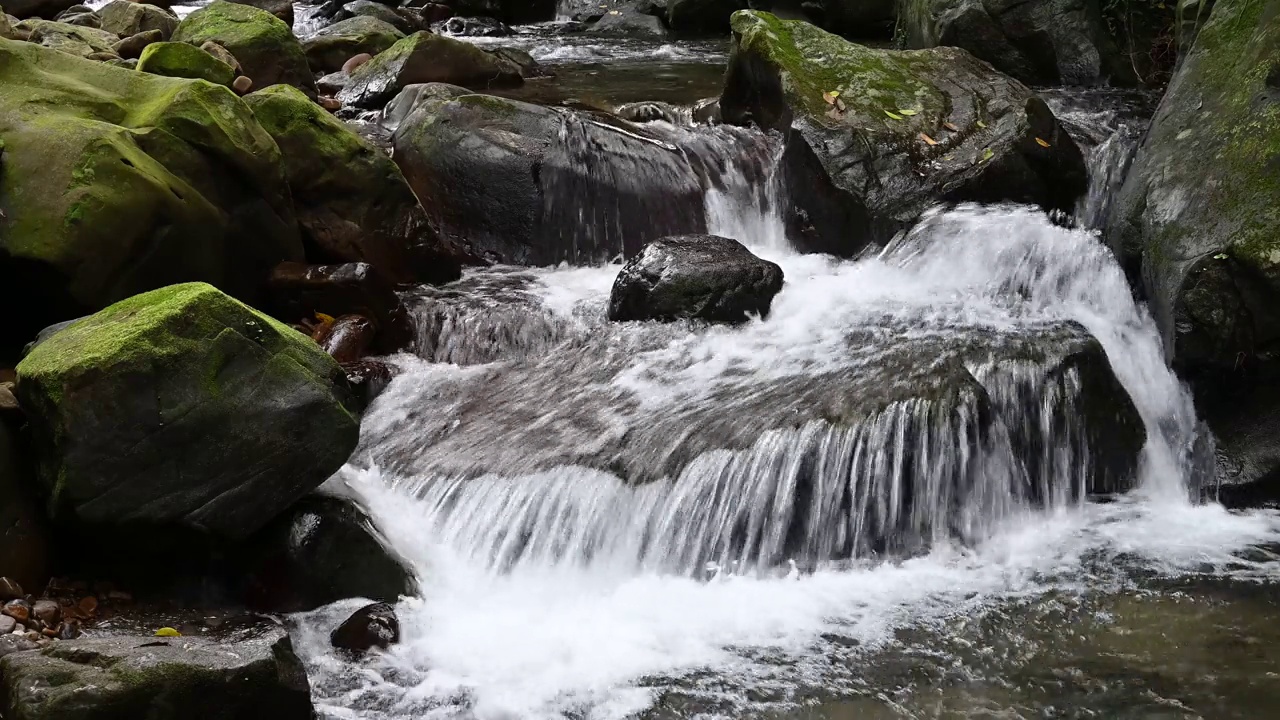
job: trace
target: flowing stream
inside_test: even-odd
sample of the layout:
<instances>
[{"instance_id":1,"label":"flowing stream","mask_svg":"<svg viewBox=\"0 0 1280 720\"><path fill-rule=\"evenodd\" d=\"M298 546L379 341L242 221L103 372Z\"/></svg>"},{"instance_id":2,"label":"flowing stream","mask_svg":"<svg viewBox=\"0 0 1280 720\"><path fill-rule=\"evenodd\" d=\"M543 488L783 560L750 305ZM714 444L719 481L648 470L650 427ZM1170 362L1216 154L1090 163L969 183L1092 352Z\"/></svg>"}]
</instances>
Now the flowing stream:
<instances>
[{"instance_id":1,"label":"flowing stream","mask_svg":"<svg viewBox=\"0 0 1280 720\"><path fill-rule=\"evenodd\" d=\"M740 131L706 130L705 154L691 160L704 187L707 226L783 266L787 282L768 317L736 327L606 322L603 310L618 267L477 270L449 286L406 293L419 328L415 354L393 358L402 372L367 412L356 457L328 486L365 504L386 542L417 572L421 593L399 603L403 642L357 664L326 652L325 635L356 603L343 603L299 618L299 641L322 712L332 718L917 717L1248 717L1204 711L1236 690L1258 709L1280 698L1264 672L1228 686L1205 680L1206 667L1174 672L1226 603L1241 614L1228 636L1258 638L1270 598L1203 588L1254 587L1280 576L1271 545L1280 540L1280 517L1270 512L1234 513L1198 501L1211 442L1202 435L1188 391L1165 366L1156 329L1110 253L1091 232L1126 153L1114 131L1089 143L1096 186L1072 230L1029 208L964 206L931 212L913 231L855 261L791 252L770 175L777 151L770 139ZM1114 476L1123 426L1091 425L1095 406L1135 418L1130 463ZM1215 678L1251 677L1258 649L1215 660Z\"/></svg>"}]
</instances>

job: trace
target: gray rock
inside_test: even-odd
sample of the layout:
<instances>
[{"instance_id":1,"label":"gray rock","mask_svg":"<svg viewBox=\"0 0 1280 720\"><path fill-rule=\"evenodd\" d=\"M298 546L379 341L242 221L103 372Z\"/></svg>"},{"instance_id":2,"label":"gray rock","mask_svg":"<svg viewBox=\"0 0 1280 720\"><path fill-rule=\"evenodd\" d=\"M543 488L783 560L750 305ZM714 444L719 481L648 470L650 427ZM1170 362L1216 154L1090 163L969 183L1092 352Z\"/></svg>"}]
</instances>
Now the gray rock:
<instances>
[{"instance_id":1,"label":"gray rock","mask_svg":"<svg viewBox=\"0 0 1280 720\"><path fill-rule=\"evenodd\" d=\"M399 29L377 18L362 15L347 19L326 27L301 42L310 66L314 71L328 73L340 71L349 59L362 53L377 55L390 47L405 36Z\"/></svg>"},{"instance_id":2,"label":"gray rock","mask_svg":"<svg viewBox=\"0 0 1280 720\"><path fill-rule=\"evenodd\" d=\"M350 82L337 96L344 104L365 108L379 107L389 101L404 88L413 84L439 82L455 84L475 89L519 86L523 81L519 67L482 50L473 44L426 32L417 32L397 42L390 48L350 73Z\"/></svg>"},{"instance_id":3,"label":"gray rock","mask_svg":"<svg viewBox=\"0 0 1280 720\"><path fill-rule=\"evenodd\" d=\"M464 95L473 94L469 89L445 83L421 83L407 86L388 103L381 113L380 125L388 131L394 133L405 119L425 104L450 100Z\"/></svg>"},{"instance_id":4,"label":"gray rock","mask_svg":"<svg viewBox=\"0 0 1280 720\"><path fill-rule=\"evenodd\" d=\"M666 38L671 35L661 19L655 16L632 11L615 12L606 14L590 28L590 32L594 34L612 36L655 38L660 39Z\"/></svg>"},{"instance_id":5,"label":"gray rock","mask_svg":"<svg viewBox=\"0 0 1280 720\"><path fill-rule=\"evenodd\" d=\"M453 36L468 37L504 37L513 34L511 28L504 23L491 17L459 17L455 16L435 25L432 29L437 32Z\"/></svg>"},{"instance_id":6,"label":"gray rock","mask_svg":"<svg viewBox=\"0 0 1280 720\"><path fill-rule=\"evenodd\" d=\"M98 11L102 29L126 38L142 32L155 30L162 34L161 40L167 40L172 36L178 25L178 18L170 11L151 5L124 0L113 0Z\"/></svg>"}]
</instances>

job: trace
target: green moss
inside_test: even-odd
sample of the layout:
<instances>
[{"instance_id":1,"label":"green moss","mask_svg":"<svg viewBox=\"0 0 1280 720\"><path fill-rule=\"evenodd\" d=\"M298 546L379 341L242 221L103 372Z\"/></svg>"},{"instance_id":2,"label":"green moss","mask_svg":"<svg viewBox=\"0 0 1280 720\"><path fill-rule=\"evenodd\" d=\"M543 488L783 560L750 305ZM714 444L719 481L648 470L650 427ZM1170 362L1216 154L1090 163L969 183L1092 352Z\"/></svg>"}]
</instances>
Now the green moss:
<instances>
[{"instance_id":1,"label":"green moss","mask_svg":"<svg viewBox=\"0 0 1280 720\"><path fill-rule=\"evenodd\" d=\"M211 4L188 15L175 30L172 40L199 46L208 41L213 41L227 49L239 62L244 73L260 88L279 83L295 85L310 93L314 93L314 83L303 49L287 24L266 11L244 4L216 0Z\"/></svg>"},{"instance_id":2,"label":"green moss","mask_svg":"<svg viewBox=\"0 0 1280 720\"><path fill-rule=\"evenodd\" d=\"M164 42L150 44L143 51L137 66L137 71L170 77L206 80L219 85L230 86L235 76L235 69L229 65L203 50L188 43L176 42Z\"/></svg>"}]
</instances>

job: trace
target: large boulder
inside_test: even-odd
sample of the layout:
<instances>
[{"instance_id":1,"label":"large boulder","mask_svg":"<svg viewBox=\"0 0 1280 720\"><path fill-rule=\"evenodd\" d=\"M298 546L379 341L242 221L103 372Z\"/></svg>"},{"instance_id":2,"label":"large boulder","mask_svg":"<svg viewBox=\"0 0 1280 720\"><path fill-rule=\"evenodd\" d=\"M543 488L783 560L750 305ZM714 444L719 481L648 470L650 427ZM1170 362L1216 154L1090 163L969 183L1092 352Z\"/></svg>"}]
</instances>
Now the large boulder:
<instances>
[{"instance_id":1,"label":"large boulder","mask_svg":"<svg viewBox=\"0 0 1280 720\"><path fill-rule=\"evenodd\" d=\"M59 642L44 649L12 653L0 660L4 716L10 720L116 720L122 718L147 718L151 720L235 720L239 718L271 718L281 720L310 720L313 715L308 678L283 631L275 630L250 639L232 642L189 637L173 638L118 636Z\"/></svg>"},{"instance_id":2,"label":"large boulder","mask_svg":"<svg viewBox=\"0 0 1280 720\"><path fill-rule=\"evenodd\" d=\"M339 262L368 262L395 282L446 282L459 276L463 255L439 239L398 167L388 156L294 88L280 84L244 98L258 120L280 147L304 239L320 251L317 258Z\"/></svg>"},{"instance_id":3,"label":"large boulder","mask_svg":"<svg viewBox=\"0 0 1280 720\"><path fill-rule=\"evenodd\" d=\"M519 66L486 52L473 44L426 32L418 32L399 41L385 51L352 72L349 84L339 93L338 98L345 104L368 108L381 107L407 86L420 83L448 83L479 90L517 86L523 82Z\"/></svg>"},{"instance_id":4,"label":"large boulder","mask_svg":"<svg viewBox=\"0 0 1280 720\"><path fill-rule=\"evenodd\" d=\"M743 322L751 316L766 316L773 298L782 288L784 274L778 265L757 257L738 241L716 236L702 235L663 238L649 243L623 267L613 285L607 316L612 320L655 320L700 319L715 322Z\"/></svg>"},{"instance_id":5,"label":"large boulder","mask_svg":"<svg viewBox=\"0 0 1280 720\"><path fill-rule=\"evenodd\" d=\"M1019 82L997 72L967 52L954 48L908 51L879 50L851 43L802 21L785 21L763 12L741 11L733 16L734 43L719 108L730 123L751 123L788 134L783 174L804 178L819 166L830 182L790 181L796 212L792 218L793 235L802 249L849 255L874 242L884 242L936 201L1021 202L1067 211L1087 188L1087 172L1079 149L1044 102Z\"/></svg>"},{"instance_id":6,"label":"large boulder","mask_svg":"<svg viewBox=\"0 0 1280 720\"><path fill-rule=\"evenodd\" d=\"M292 28L294 21L294 10L292 0L230 0L233 2L251 6L265 11L270 13Z\"/></svg>"},{"instance_id":7,"label":"large boulder","mask_svg":"<svg viewBox=\"0 0 1280 720\"><path fill-rule=\"evenodd\" d=\"M413 10L408 8L397 8L372 0L353 0L341 6L341 12L334 18L339 20L352 17L367 17L379 20L393 26L405 35L426 30L425 22L422 17Z\"/></svg>"},{"instance_id":8,"label":"large boulder","mask_svg":"<svg viewBox=\"0 0 1280 720\"><path fill-rule=\"evenodd\" d=\"M706 232L701 181L683 151L641 127L612 118L543 107L485 95L468 95L452 98L445 94L418 103L416 110L400 122L393 138L394 158L444 238L466 244L473 254L501 263L543 265L560 263L595 264L620 255L633 256L647 242L664 236Z\"/></svg>"},{"instance_id":9,"label":"large boulder","mask_svg":"<svg viewBox=\"0 0 1280 720\"><path fill-rule=\"evenodd\" d=\"M341 467L356 444L359 426L345 406L348 394L341 368L308 338L201 282L164 288L127 299L70 326L35 347L18 366L17 394L31 425L40 481L54 519L89 527L148 527L187 529L233 539L246 538Z\"/></svg>"},{"instance_id":10,"label":"large boulder","mask_svg":"<svg viewBox=\"0 0 1280 720\"><path fill-rule=\"evenodd\" d=\"M377 55L391 47L395 42L405 37L404 33L385 22L369 16L357 16L326 27L302 42L310 66L314 71L327 73L339 71L349 59L362 53Z\"/></svg>"},{"instance_id":11,"label":"large boulder","mask_svg":"<svg viewBox=\"0 0 1280 720\"><path fill-rule=\"evenodd\" d=\"M177 42L158 42L146 46L141 53L136 71L169 77L205 80L215 84L230 87L236 75L235 68L201 49L187 43Z\"/></svg>"},{"instance_id":12,"label":"large boulder","mask_svg":"<svg viewBox=\"0 0 1280 720\"><path fill-rule=\"evenodd\" d=\"M198 45L212 41L227 49L239 62L243 73L251 79L254 87L261 88L276 84L290 84L312 96L316 95L315 84L303 49L288 24L266 11L247 5L221 0L216 0L209 5L193 12L180 23L173 36L173 40Z\"/></svg>"},{"instance_id":13,"label":"large boulder","mask_svg":"<svg viewBox=\"0 0 1280 720\"><path fill-rule=\"evenodd\" d=\"M271 269L281 261L301 258L302 250L278 148L245 105L226 89L197 81L167 78L89 62L27 43L0 40L0 136L3 140L0 181L0 279L0 302L25 309L11 318L13 325L0 342L0 354L12 353L45 326L96 311L125 297L176 282L204 280L248 301L255 299Z\"/></svg>"},{"instance_id":14,"label":"large boulder","mask_svg":"<svg viewBox=\"0 0 1280 720\"><path fill-rule=\"evenodd\" d=\"M1036 85L1133 85L1137 80L1130 60L1121 53L1108 28L1098 0L903 0L901 12L908 46L914 48L945 46L960 47L1023 82Z\"/></svg>"},{"instance_id":15,"label":"large boulder","mask_svg":"<svg viewBox=\"0 0 1280 720\"><path fill-rule=\"evenodd\" d=\"M1280 72L1280 3L1275 0L1219 0L1173 79L1114 204L1107 233L1110 244L1132 270L1140 267L1142 283L1172 363L1192 385L1214 431L1219 434L1239 482L1276 478L1280 470L1280 451L1270 430L1280 425L1280 364L1274 360L1280 336L1280 202Z\"/></svg>"},{"instance_id":16,"label":"large boulder","mask_svg":"<svg viewBox=\"0 0 1280 720\"><path fill-rule=\"evenodd\" d=\"M151 30L158 30L163 34L162 39L167 40L172 36L178 25L178 19L172 12L156 6L127 0L114 0L97 11L101 21L101 29L108 31L122 37L127 37Z\"/></svg>"},{"instance_id":17,"label":"large boulder","mask_svg":"<svg viewBox=\"0 0 1280 720\"><path fill-rule=\"evenodd\" d=\"M30 19L19 23L16 28L29 32L29 41L44 47L82 58L105 55L115 55L113 47L120 39L116 34L95 28L39 19Z\"/></svg>"}]
</instances>

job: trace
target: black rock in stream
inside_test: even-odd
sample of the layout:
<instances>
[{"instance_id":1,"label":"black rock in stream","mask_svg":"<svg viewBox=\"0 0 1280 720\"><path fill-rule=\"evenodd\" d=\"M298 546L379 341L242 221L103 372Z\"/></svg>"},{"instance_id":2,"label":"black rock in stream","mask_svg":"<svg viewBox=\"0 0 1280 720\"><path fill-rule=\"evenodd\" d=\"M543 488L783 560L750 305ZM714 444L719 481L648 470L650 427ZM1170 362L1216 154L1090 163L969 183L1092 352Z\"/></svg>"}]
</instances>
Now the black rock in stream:
<instances>
[{"instance_id":1,"label":"black rock in stream","mask_svg":"<svg viewBox=\"0 0 1280 720\"><path fill-rule=\"evenodd\" d=\"M750 315L766 316L773 297L783 286L783 272L776 264L757 257L738 241L716 236L704 235L662 238L649 243L623 267L616 280L610 297L608 315L613 321L695 319L730 323L746 321Z\"/></svg>"},{"instance_id":2,"label":"black rock in stream","mask_svg":"<svg viewBox=\"0 0 1280 720\"><path fill-rule=\"evenodd\" d=\"M393 607L385 603L376 603L361 608L332 632L330 640L333 647L355 653L363 653L375 648L384 649L400 640L400 624Z\"/></svg>"}]
</instances>

